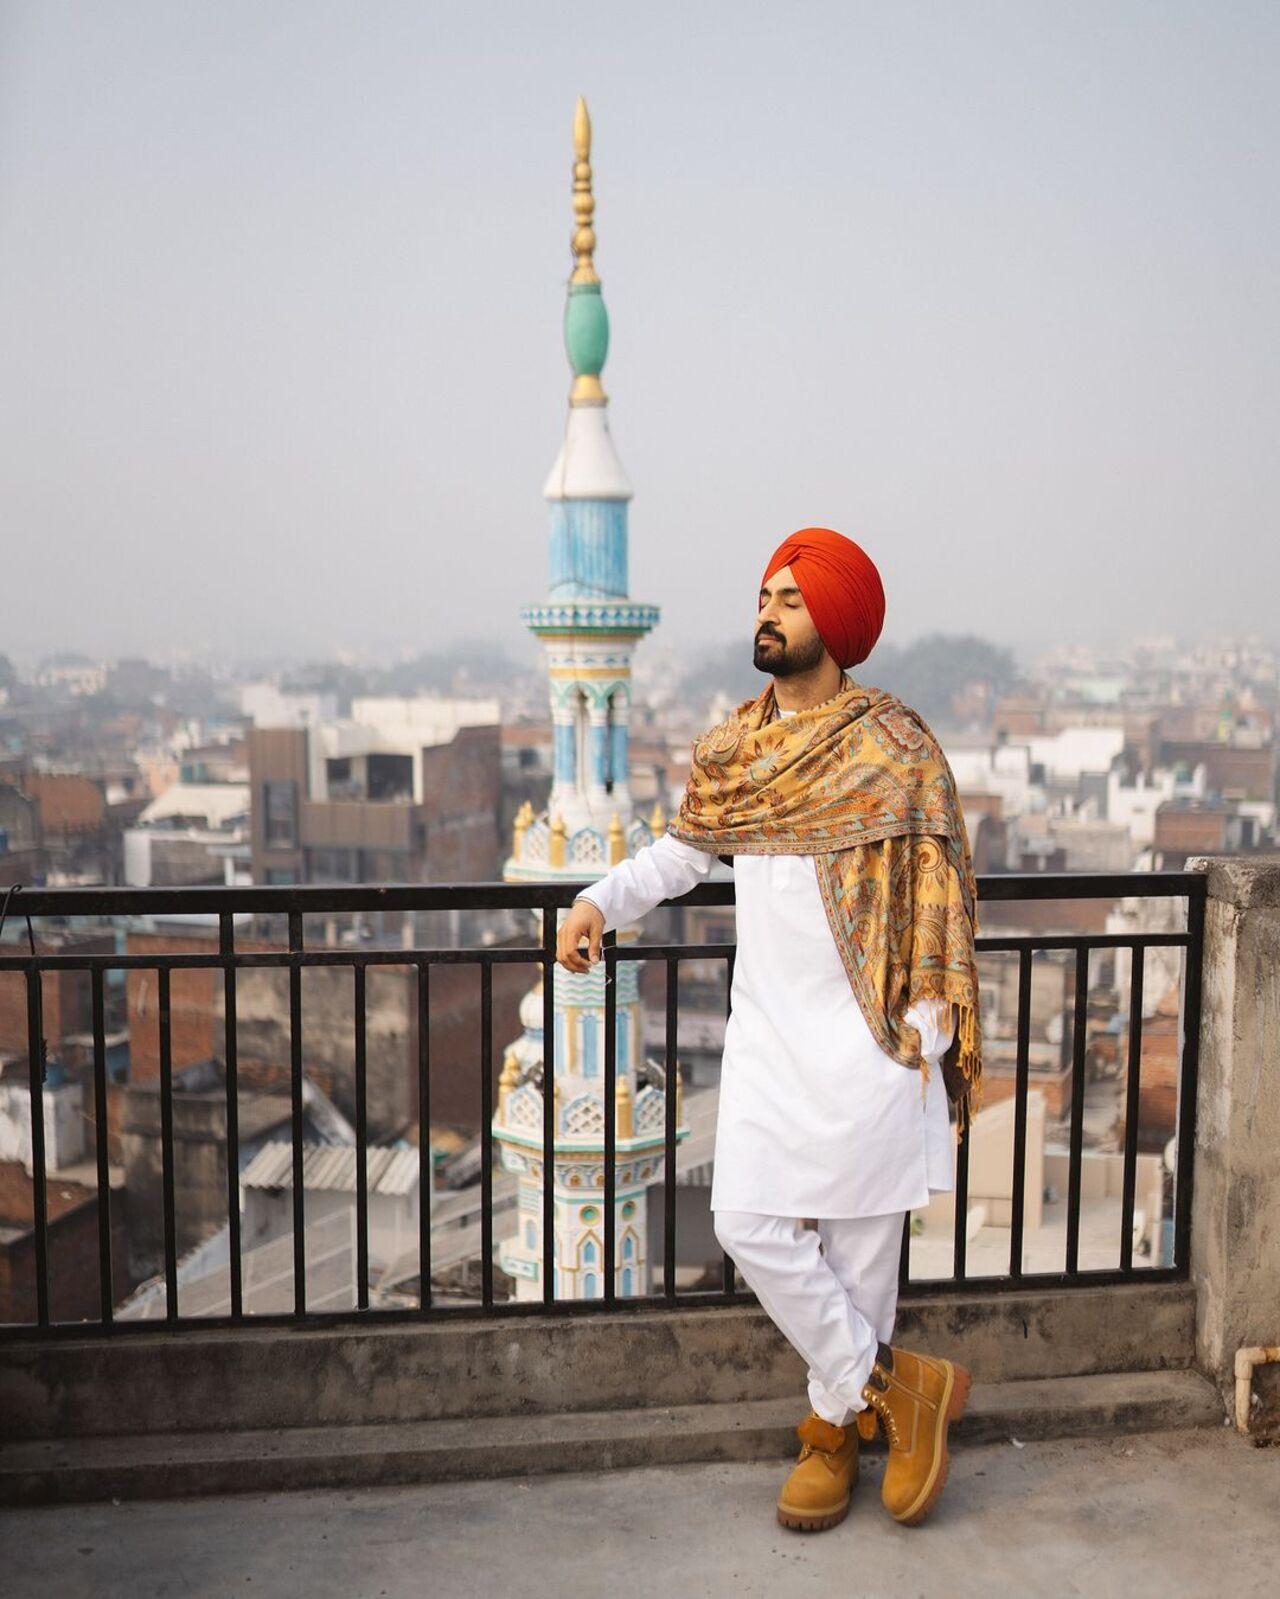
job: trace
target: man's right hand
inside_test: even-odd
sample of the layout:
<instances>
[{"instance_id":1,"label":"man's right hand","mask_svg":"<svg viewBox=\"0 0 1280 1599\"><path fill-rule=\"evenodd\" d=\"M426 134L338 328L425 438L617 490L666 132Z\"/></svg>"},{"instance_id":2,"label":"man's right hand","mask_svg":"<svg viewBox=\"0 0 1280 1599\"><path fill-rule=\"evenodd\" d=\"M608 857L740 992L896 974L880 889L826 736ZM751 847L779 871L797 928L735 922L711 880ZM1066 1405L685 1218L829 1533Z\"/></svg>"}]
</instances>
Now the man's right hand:
<instances>
[{"instance_id":1,"label":"man's right hand","mask_svg":"<svg viewBox=\"0 0 1280 1599\"><path fill-rule=\"evenodd\" d=\"M589 971L592 963L599 959L605 920L603 913L590 900L580 899L573 903L558 930L556 958L558 963L571 972L584 973ZM579 945L585 937L589 949L585 956L580 952Z\"/></svg>"}]
</instances>

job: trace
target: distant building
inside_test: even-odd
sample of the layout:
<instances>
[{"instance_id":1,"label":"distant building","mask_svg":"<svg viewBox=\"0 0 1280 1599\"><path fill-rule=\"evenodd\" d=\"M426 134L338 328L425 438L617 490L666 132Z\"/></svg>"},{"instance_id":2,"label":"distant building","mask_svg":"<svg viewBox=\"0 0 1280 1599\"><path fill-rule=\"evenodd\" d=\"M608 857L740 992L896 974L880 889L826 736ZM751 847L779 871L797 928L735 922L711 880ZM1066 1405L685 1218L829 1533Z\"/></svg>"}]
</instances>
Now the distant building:
<instances>
[{"instance_id":1,"label":"distant building","mask_svg":"<svg viewBox=\"0 0 1280 1599\"><path fill-rule=\"evenodd\" d=\"M231 886L251 881L250 790L248 782L203 781L183 778L150 803L123 837L124 879L129 886L156 887L220 884ZM207 769L195 764L190 770Z\"/></svg>"},{"instance_id":2,"label":"distant building","mask_svg":"<svg viewBox=\"0 0 1280 1599\"><path fill-rule=\"evenodd\" d=\"M420 1232L420 1160L418 1148L373 1145L367 1148L368 1248L371 1275L386 1274L417 1260ZM250 1249L292 1234L293 1162L291 1144L273 1140L262 1147L241 1174L243 1248ZM303 1181L308 1230L331 1215L355 1209L357 1182L356 1148L352 1146L309 1146L304 1152Z\"/></svg>"},{"instance_id":3,"label":"distant building","mask_svg":"<svg viewBox=\"0 0 1280 1599\"><path fill-rule=\"evenodd\" d=\"M50 1173L45 1185L47 1224L46 1236L50 1316L53 1321L98 1320L100 1309L98 1194L95 1188ZM33 1178L20 1161L0 1160L0 1323L34 1323L37 1315L36 1264ZM109 1291L113 1303L128 1289L124 1204L111 1204L113 1282Z\"/></svg>"},{"instance_id":4,"label":"distant building","mask_svg":"<svg viewBox=\"0 0 1280 1599\"><path fill-rule=\"evenodd\" d=\"M274 683L262 682L242 686L239 693L241 713L256 727L285 728L317 727L324 723L337 721L338 703L336 694L325 692L297 692L282 690Z\"/></svg>"},{"instance_id":5,"label":"distant building","mask_svg":"<svg viewBox=\"0 0 1280 1599\"><path fill-rule=\"evenodd\" d=\"M421 696L408 699L356 698L349 718L324 720L308 726L254 727L249 734L253 881L262 884L321 883L436 883L493 879L499 859L502 759L499 702Z\"/></svg>"},{"instance_id":6,"label":"distant building","mask_svg":"<svg viewBox=\"0 0 1280 1599\"><path fill-rule=\"evenodd\" d=\"M122 876L122 831L134 821L149 798L141 774L127 767L110 771L44 770L25 765L9 772L0 784L0 883L118 883Z\"/></svg>"},{"instance_id":7,"label":"distant building","mask_svg":"<svg viewBox=\"0 0 1280 1599\"><path fill-rule=\"evenodd\" d=\"M213 1058L174 1071L172 1108L174 1188L179 1198L174 1217L177 1251L186 1251L220 1229L227 1217L228 1172L226 1077L224 1063ZM129 1235L131 1278L135 1281L160 1267L163 1260L163 1153L160 1085L158 1079L144 1078L123 1090L120 1114L120 1146L131 1219ZM238 1101L238 1171L243 1172L264 1143L289 1133L292 1106L288 1092L259 1092L241 1085ZM308 1074L303 1079L303 1139L308 1145L353 1143L355 1134L348 1122Z\"/></svg>"}]
</instances>

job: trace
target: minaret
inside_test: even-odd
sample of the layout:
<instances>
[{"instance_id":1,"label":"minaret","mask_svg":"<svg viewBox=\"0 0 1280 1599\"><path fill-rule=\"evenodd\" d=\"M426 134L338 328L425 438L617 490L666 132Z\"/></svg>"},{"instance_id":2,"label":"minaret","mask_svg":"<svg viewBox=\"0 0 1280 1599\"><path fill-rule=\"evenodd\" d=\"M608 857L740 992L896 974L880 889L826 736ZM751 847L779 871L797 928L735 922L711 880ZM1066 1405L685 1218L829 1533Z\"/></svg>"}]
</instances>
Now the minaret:
<instances>
[{"instance_id":1,"label":"minaret","mask_svg":"<svg viewBox=\"0 0 1280 1599\"><path fill-rule=\"evenodd\" d=\"M549 674L553 739L553 780L547 811L538 817L526 803L517 817L505 880L589 882L666 831L660 805L646 819L634 819L628 780L628 731L632 649L658 621L659 608L628 599L627 541L630 488L612 443L601 376L608 350L609 322L596 269L590 118L581 98L574 119L572 267L564 319L565 345L573 374L564 442L543 491L550 507L550 585L547 601L522 609L521 619L544 643ZM557 1295L594 1298L603 1294L604 961L586 975L556 969L555 1039L556 1150L555 1173ZM642 1066L637 962L618 962L617 1007L615 1291L621 1296L650 1292L644 1190L661 1176L666 1091L637 1069ZM521 1174L519 1232L502 1244L498 1263L514 1278L516 1298L541 1298L542 992L540 983L521 1003L522 1036L507 1049L493 1129L506 1168Z\"/></svg>"}]
</instances>

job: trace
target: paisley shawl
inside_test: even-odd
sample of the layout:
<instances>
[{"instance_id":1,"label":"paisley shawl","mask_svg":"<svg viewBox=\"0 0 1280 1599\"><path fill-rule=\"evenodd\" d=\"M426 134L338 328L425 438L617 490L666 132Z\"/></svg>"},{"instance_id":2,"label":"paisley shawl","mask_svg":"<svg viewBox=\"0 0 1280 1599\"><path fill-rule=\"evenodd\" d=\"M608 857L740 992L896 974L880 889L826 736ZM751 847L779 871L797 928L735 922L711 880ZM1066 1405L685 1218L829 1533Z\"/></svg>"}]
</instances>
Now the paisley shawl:
<instances>
[{"instance_id":1,"label":"paisley shawl","mask_svg":"<svg viewBox=\"0 0 1280 1599\"><path fill-rule=\"evenodd\" d=\"M902 1015L918 998L934 999L958 1007L956 1035L942 1062L949 1096L957 1106L955 1136L958 1143L982 1100L982 1072L976 960L977 900L968 836L951 768L936 738L920 716L894 695L851 680L846 671L837 695L786 718L778 717L773 682L694 742L691 774L679 809L666 831L688 844L716 853L812 853L828 922L860 1008L875 1039L892 1059L922 1072L922 1096L928 1073L917 1030Z\"/></svg>"}]
</instances>

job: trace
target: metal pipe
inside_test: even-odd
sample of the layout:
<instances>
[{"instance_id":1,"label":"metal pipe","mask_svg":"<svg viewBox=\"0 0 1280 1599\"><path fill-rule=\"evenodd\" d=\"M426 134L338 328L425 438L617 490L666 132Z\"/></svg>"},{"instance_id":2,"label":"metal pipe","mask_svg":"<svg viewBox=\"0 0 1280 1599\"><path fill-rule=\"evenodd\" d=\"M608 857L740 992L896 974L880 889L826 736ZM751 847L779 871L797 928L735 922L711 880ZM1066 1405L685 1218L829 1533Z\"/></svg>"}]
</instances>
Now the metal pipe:
<instances>
[{"instance_id":1,"label":"metal pipe","mask_svg":"<svg viewBox=\"0 0 1280 1599\"><path fill-rule=\"evenodd\" d=\"M1235 1386L1235 1422L1237 1431L1242 1435L1248 1436L1249 1432L1253 1371L1259 1365L1280 1361L1280 1345L1266 1346L1247 1346L1237 1349L1234 1360Z\"/></svg>"}]
</instances>

